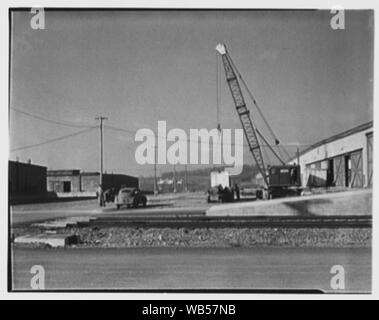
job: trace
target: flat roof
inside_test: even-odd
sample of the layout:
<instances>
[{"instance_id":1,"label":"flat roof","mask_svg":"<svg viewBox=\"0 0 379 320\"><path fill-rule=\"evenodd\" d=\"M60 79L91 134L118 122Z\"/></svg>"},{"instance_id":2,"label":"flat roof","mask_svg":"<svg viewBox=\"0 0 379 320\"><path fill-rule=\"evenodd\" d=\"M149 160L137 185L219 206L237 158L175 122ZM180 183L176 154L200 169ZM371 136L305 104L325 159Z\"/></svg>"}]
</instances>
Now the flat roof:
<instances>
[{"instance_id":1,"label":"flat roof","mask_svg":"<svg viewBox=\"0 0 379 320\"><path fill-rule=\"evenodd\" d=\"M77 175L84 176L99 176L100 174L101 173L92 171L87 172L83 171L82 172L78 169L67 169L65 170L48 170L47 173L48 176L79 176ZM125 177L139 179L136 177L124 174L114 173L103 173L103 176L121 176Z\"/></svg>"},{"instance_id":2,"label":"flat roof","mask_svg":"<svg viewBox=\"0 0 379 320\"><path fill-rule=\"evenodd\" d=\"M31 166L47 169L47 167L45 166L35 164L26 162L26 163L24 162L9 160L9 164L16 165Z\"/></svg>"},{"instance_id":3,"label":"flat roof","mask_svg":"<svg viewBox=\"0 0 379 320\"><path fill-rule=\"evenodd\" d=\"M71 176L69 175L75 176L80 175L80 170L76 169L73 169L69 170L48 170L47 173L48 176Z\"/></svg>"},{"instance_id":4,"label":"flat roof","mask_svg":"<svg viewBox=\"0 0 379 320\"><path fill-rule=\"evenodd\" d=\"M100 175L100 173L98 172L81 172L82 177L83 176L87 176Z\"/></svg>"}]
</instances>

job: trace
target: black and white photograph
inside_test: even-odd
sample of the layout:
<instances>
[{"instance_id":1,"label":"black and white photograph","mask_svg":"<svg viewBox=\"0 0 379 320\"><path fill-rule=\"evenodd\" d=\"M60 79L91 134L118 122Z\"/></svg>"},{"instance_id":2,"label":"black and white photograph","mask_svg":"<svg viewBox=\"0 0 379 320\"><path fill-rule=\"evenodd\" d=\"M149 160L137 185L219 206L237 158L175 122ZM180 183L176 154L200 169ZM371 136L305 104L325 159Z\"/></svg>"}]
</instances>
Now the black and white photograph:
<instances>
[{"instance_id":1,"label":"black and white photograph","mask_svg":"<svg viewBox=\"0 0 379 320\"><path fill-rule=\"evenodd\" d=\"M374 112L374 9L350 9L338 6L328 9L179 8L9 7L8 207L8 292L62 292L180 293L303 294L372 295ZM166 310L146 305L140 315L154 315L164 311L172 318L175 312L233 314L234 308Z\"/></svg>"}]
</instances>

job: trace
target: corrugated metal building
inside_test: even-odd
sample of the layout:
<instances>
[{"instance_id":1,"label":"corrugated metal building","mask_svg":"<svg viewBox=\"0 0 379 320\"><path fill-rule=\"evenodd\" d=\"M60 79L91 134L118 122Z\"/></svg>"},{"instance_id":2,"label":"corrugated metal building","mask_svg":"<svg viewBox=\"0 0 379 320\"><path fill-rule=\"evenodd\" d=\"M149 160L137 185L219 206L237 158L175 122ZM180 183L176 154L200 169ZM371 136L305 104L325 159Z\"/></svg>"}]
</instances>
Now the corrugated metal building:
<instances>
[{"instance_id":1,"label":"corrugated metal building","mask_svg":"<svg viewBox=\"0 0 379 320\"><path fill-rule=\"evenodd\" d=\"M371 121L321 141L313 145L302 152L299 157L299 161L301 169L301 176L302 186L317 187L325 187L329 186L359 188L372 186L373 164L373 122ZM298 163L297 158L288 163Z\"/></svg>"},{"instance_id":2,"label":"corrugated metal building","mask_svg":"<svg viewBox=\"0 0 379 320\"><path fill-rule=\"evenodd\" d=\"M24 163L16 161L9 161L8 175L9 189L9 196L28 195L42 195L46 193L47 169L46 167L29 163Z\"/></svg>"}]
</instances>

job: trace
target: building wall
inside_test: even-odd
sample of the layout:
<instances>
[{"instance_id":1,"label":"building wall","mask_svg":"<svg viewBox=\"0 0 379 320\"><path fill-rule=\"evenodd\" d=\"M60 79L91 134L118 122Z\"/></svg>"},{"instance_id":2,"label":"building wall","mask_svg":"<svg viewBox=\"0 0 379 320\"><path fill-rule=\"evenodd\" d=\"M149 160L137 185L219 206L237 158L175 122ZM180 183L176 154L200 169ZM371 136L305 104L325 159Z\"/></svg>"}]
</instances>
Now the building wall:
<instances>
[{"instance_id":1,"label":"building wall","mask_svg":"<svg viewBox=\"0 0 379 320\"><path fill-rule=\"evenodd\" d=\"M121 174L103 174L103 189L105 190L113 187L114 188L118 189L122 186L138 188L139 184L139 179L135 177ZM100 182L100 173L83 173L81 176L81 185L82 191L96 192L97 189Z\"/></svg>"},{"instance_id":2,"label":"building wall","mask_svg":"<svg viewBox=\"0 0 379 320\"><path fill-rule=\"evenodd\" d=\"M59 193L70 193L89 192L94 193L96 192L100 182L100 174L97 172L80 172L80 170L52 170L48 171L47 186L48 191ZM114 187L116 189L122 186L138 188L139 182L138 178L126 175L118 174L103 174L103 186L104 190ZM69 183L69 189L66 187Z\"/></svg>"},{"instance_id":3,"label":"building wall","mask_svg":"<svg viewBox=\"0 0 379 320\"><path fill-rule=\"evenodd\" d=\"M123 186L128 187L138 188L139 186L139 179L136 177L126 175L118 174L104 174L103 177L103 181L104 189L111 188L113 187L117 189Z\"/></svg>"},{"instance_id":4,"label":"building wall","mask_svg":"<svg viewBox=\"0 0 379 320\"><path fill-rule=\"evenodd\" d=\"M333 159L342 155L350 155L355 151L361 151L361 155L363 179L363 185L364 187L368 186L369 177L368 158L368 150L367 148L368 144L367 135L373 132L373 128L369 127L361 131L353 133L335 140L328 142L306 152L300 156L300 161L302 184L305 187L309 181L310 170L318 170L317 176L323 176L323 172L328 169L328 161L325 160ZM295 159L289 163L297 163L297 159Z\"/></svg>"},{"instance_id":5,"label":"building wall","mask_svg":"<svg viewBox=\"0 0 379 320\"><path fill-rule=\"evenodd\" d=\"M96 173L92 174L82 174L81 179L81 188L83 191L96 192L100 181L100 175Z\"/></svg>"},{"instance_id":6,"label":"building wall","mask_svg":"<svg viewBox=\"0 0 379 320\"><path fill-rule=\"evenodd\" d=\"M58 193L66 192L80 192L81 190L80 175L65 175L59 176L49 175L47 181L48 187L48 191L51 192L60 192ZM69 191L65 187L65 183L69 183L70 185Z\"/></svg>"},{"instance_id":7,"label":"building wall","mask_svg":"<svg viewBox=\"0 0 379 320\"><path fill-rule=\"evenodd\" d=\"M9 189L9 195L33 195L42 194L46 193L47 169L46 167L31 164L12 161L9 161L8 175Z\"/></svg>"}]
</instances>

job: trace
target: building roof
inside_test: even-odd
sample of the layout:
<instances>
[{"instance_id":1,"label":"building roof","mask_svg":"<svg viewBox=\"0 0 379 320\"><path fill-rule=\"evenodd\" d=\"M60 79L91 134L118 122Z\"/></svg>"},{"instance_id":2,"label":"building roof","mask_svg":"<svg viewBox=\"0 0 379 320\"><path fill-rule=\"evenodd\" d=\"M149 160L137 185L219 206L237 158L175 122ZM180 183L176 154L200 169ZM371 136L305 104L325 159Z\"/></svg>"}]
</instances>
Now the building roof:
<instances>
[{"instance_id":1,"label":"building roof","mask_svg":"<svg viewBox=\"0 0 379 320\"><path fill-rule=\"evenodd\" d=\"M80 175L80 170L76 169L71 169L73 170L48 170L47 173L48 176L75 176Z\"/></svg>"},{"instance_id":2,"label":"building roof","mask_svg":"<svg viewBox=\"0 0 379 320\"><path fill-rule=\"evenodd\" d=\"M31 163L26 163L18 161L9 160L9 165L13 165L30 166L37 167L47 169L47 167L45 166L35 164Z\"/></svg>"},{"instance_id":3,"label":"building roof","mask_svg":"<svg viewBox=\"0 0 379 320\"><path fill-rule=\"evenodd\" d=\"M99 172L91 171L87 172L83 171L82 172L78 169L68 169L66 170L48 170L47 173L48 176L79 176L77 175L84 176L99 176L100 174ZM139 179L136 177L123 174L111 173L103 173L103 176L113 176L115 177L120 176L125 177Z\"/></svg>"},{"instance_id":4,"label":"building roof","mask_svg":"<svg viewBox=\"0 0 379 320\"><path fill-rule=\"evenodd\" d=\"M351 135L368 129L373 127L373 121L372 121L365 123L353 128L348 130L332 136L315 143L309 147L300 152L300 156L308 152L321 146L334 141ZM295 157L288 161L289 162L290 162L297 158Z\"/></svg>"},{"instance_id":5,"label":"building roof","mask_svg":"<svg viewBox=\"0 0 379 320\"><path fill-rule=\"evenodd\" d=\"M96 176L101 174L98 172L81 172L81 175L84 176L93 176L95 175Z\"/></svg>"}]
</instances>

